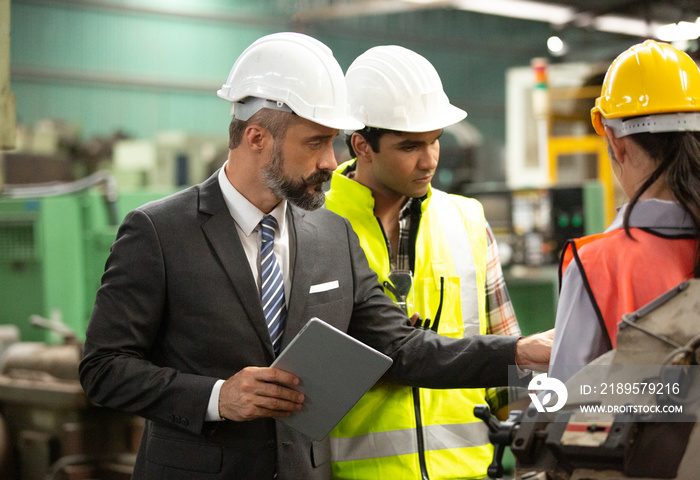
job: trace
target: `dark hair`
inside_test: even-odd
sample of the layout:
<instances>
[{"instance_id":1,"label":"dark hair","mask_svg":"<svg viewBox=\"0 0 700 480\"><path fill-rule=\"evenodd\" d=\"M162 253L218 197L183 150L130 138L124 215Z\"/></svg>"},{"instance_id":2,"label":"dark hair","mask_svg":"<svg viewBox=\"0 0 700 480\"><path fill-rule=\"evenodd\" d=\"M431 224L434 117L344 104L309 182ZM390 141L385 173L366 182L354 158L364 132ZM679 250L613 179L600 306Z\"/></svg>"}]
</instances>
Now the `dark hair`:
<instances>
[{"instance_id":1,"label":"dark hair","mask_svg":"<svg viewBox=\"0 0 700 480\"><path fill-rule=\"evenodd\" d=\"M229 149L234 149L239 146L248 125L253 124L259 125L269 131L273 138L277 141L283 141L289 127L298 121L300 117L291 113L265 108L263 108L254 114L246 121L240 120L233 118L229 126Z\"/></svg>"},{"instance_id":2,"label":"dark hair","mask_svg":"<svg viewBox=\"0 0 700 480\"><path fill-rule=\"evenodd\" d=\"M624 219L624 227L629 236L629 220L632 209L642 194L665 172L665 183L676 199L692 219L694 226L694 233L697 240L694 271L695 278L700 278L700 132L669 132L665 133L642 133L630 135L631 139L641 147L650 157L659 163L656 168L631 198Z\"/></svg>"},{"instance_id":3,"label":"dark hair","mask_svg":"<svg viewBox=\"0 0 700 480\"><path fill-rule=\"evenodd\" d=\"M366 127L355 132L363 136L363 137L367 142L375 153L379 153L379 145L381 137L386 134L400 134L396 131L387 129L370 127ZM352 147L352 134L346 135L345 141L351 158L356 158L357 156Z\"/></svg>"}]
</instances>

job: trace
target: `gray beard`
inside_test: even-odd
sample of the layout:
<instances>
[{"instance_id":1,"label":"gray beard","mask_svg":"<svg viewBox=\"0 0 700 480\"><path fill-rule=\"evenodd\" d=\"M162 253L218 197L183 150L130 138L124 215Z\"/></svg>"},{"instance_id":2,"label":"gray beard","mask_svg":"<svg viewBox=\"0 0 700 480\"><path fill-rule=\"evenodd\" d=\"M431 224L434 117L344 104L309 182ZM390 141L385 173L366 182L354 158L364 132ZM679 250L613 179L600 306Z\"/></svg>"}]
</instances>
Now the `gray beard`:
<instances>
[{"instance_id":1,"label":"gray beard","mask_svg":"<svg viewBox=\"0 0 700 480\"><path fill-rule=\"evenodd\" d=\"M325 195L322 189L322 184L331 178L332 172L326 170L322 170L314 173L305 179L303 178L296 180L284 175L283 169L284 157L280 149L276 146L273 150L269 164L262 171L263 178L268 188L276 195L305 210L315 210L323 206L325 199ZM309 191L310 185L317 185L313 190Z\"/></svg>"}]
</instances>

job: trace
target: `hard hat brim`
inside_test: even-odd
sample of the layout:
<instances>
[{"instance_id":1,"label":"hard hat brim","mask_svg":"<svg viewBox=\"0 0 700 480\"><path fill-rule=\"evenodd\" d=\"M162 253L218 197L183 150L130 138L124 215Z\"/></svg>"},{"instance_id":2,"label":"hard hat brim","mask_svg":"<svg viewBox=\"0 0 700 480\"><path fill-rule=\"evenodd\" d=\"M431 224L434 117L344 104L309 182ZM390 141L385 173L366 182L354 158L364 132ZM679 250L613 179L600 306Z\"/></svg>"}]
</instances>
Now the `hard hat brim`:
<instances>
[{"instance_id":1,"label":"hard hat brim","mask_svg":"<svg viewBox=\"0 0 700 480\"><path fill-rule=\"evenodd\" d=\"M410 126L407 122L400 126L394 120L387 123L374 125L366 125L371 127L403 132L417 133L428 132L443 129L464 120L467 116L467 112L450 104L446 108L445 112L441 115L439 119L432 119L426 122L419 123L411 122Z\"/></svg>"},{"instance_id":2,"label":"hard hat brim","mask_svg":"<svg viewBox=\"0 0 700 480\"><path fill-rule=\"evenodd\" d=\"M350 130L355 131L363 129L365 126L363 123L352 117L347 116L342 118L328 119L317 118L296 114L300 117L320 125L330 128L340 130Z\"/></svg>"}]
</instances>

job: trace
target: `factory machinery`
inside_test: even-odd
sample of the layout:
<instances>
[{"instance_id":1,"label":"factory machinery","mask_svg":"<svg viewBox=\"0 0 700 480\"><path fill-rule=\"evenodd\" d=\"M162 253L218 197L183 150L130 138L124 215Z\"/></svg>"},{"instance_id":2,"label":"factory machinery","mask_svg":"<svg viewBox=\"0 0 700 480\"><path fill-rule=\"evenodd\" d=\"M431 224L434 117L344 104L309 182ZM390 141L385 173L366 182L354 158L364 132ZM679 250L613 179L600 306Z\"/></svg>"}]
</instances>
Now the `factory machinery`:
<instances>
[{"instance_id":1,"label":"factory machinery","mask_svg":"<svg viewBox=\"0 0 700 480\"><path fill-rule=\"evenodd\" d=\"M477 406L474 413L486 422L495 451L494 460L489 469L489 478L498 478L504 473L501 461L505 448L509 447L517 461L516 478L532 480L618 480L632 478L645 480L666 479L700 479L700 429L696 428L700 405L700 279L693 279L678 286L636 312L624 316L620 325L617 348L603 355L571 377L565 384L565 403L562 409L538 411L534 401L525 411L511 411L508 420L499 422L491 416L486 406ZM620 395L611 395L613 389Z\"/></svg>"},{"instance_id":2,"label":"factory machinery","mask_svg":"<svg viewBox=\"0 0 700 480\"><path fill-rule=\"evenodd\" d=\"M0 479L43 480L130 479L143 427L143 419L91 404L85 396L78 379L78 369L85 332L107 256L120 222L129 210L173 191L163 192L144 191L117 195L115 182L109 173L99 171L76 182L45 185L5 185L0 192L0 360Z\"/></svg>"}]
</instances>

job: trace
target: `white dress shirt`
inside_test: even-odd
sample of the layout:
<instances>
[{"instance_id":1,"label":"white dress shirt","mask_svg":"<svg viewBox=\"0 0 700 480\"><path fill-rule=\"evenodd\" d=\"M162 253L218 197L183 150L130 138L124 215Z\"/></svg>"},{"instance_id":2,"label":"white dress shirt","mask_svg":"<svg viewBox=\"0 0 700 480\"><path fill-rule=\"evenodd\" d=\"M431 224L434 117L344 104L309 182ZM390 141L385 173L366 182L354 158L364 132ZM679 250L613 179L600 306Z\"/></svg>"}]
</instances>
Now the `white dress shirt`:
<instances>
[{"instance_id":1,"label":"white dress shirt","mask_svg":"<svg viewBox=\"0 0 700 480\"><path fill-rule=\"evenodd\" d=\"M262 238L260 225L261 221L266 214L261 211L232 186L225 174L223 166L219 172L218 178L225 202L233 218L251 269L260 293L261 280L260 275L260 254ZM285 287L285 299L288 305L290 290L290 277L289 258L290 244L288 227L291 223L288 218L287 200L283 200L269 213L277 219L278 227L274 239L274 252L277 257L283 276Z\"/></svg>"}]
</instances>

